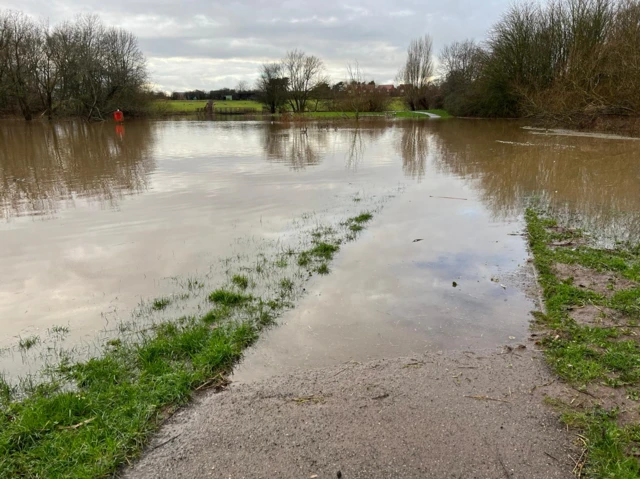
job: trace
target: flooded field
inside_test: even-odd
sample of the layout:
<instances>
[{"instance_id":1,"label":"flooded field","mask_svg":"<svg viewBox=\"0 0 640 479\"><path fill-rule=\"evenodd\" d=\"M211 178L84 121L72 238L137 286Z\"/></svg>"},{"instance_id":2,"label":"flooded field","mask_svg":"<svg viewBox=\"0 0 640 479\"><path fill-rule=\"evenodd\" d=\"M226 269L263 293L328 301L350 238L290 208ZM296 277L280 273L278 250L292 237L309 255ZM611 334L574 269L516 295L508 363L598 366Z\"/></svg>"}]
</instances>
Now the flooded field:
<instances>
[{"instance_id":1,"label":"flooded field","mask_svg":"<svg viewBox=\"0 0 640 479\"><path fill-rule=\"evenodd\" d=\"M254 263L257 256L285 248L303 224L334 222L368 209L377 212L366 233L343 248L329 275L312 279L298 305L263 340L271 346L253 350L237 374L240 380L295 365L322 365L343 360L403 355L431 350L489 347L524 340L535 294L527 289L527 254L521 214L527 201L537 201L604 235L606 242L638 237L640 230L640 142L632 139L578 135L522 128L514 122L449 120L412 122L408 121L299 126L258 122L138 121L119 128L106 124L0 122L0 369L11 375L27 372L58 347L90 348L98 337L116 334L122 322L144 322L148 316L177 317L202 307L201 289L207 293L225 277L229 262ZM154 308L154 300L167 298L171 305Z\"/></svg>"}]
</instances>

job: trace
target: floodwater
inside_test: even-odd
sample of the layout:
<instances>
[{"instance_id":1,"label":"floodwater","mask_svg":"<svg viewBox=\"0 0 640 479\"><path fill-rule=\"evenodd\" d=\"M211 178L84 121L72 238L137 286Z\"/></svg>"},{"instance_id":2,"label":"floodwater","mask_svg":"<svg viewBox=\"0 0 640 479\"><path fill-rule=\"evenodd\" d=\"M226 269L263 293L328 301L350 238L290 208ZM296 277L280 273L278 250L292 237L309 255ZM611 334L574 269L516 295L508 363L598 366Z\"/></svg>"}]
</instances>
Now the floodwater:
<instances>
[{"instance_id":1,"label":"floodwater","mask_svg":"<svg viewBox=\"0 0 640 479\"><path fill-rule=\"evenodd\" d=\"M356 213L372 205L384 206L362 237L342 249L329 276L312 279L297 307L282 318L282 325L269 331L238 370L239 381L297 366L318 366L340 361L404 355L432 350L490 347L524 340L534 299L527 291L527 254L522 221L523 207L533 199L612 239L638 238L640 230L640 141L527 129L512 121L419 121L363 122L359 128L350 123L293 125L265 122L135 121L118 128L112 124L0 122L0 370L19 375L61 341L67 345L90 344L99 334L132 317L147 300L179 294L185 282L195 278L211 286L225 278L219 260L268 250L295 230L296 219L312 217L319 222ZM37 353L21 353L18 342L27 337L38 337ZM186 304L162 314L184 314L195 305ZM57 327L69 328L63 339L51 334Z\"/></svg>"}]
</instances>

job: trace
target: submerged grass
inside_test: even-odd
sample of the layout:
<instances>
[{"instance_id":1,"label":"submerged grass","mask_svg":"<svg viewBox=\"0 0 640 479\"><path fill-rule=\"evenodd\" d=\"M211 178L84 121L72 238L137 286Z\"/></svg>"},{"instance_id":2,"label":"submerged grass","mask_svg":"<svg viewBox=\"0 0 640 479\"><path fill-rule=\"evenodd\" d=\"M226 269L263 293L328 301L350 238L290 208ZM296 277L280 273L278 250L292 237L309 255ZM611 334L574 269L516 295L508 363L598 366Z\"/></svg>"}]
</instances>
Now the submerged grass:
<instances>
[{"instance_id":1,"label":"submerged grass","mask_svg":"<svg viewBox=\"0 0 640 479\"><path fill-rule=\"evenodd\" d=\"M151 309L155 311L160 311L165 309L170 305L171 301L170 299L165 297L160 297L162 298L156 298L153 302L151 306Z\"/></svg>"},{"instance_id":2,"label":"submerged grass","mask_svg":"<svg viewBox=\"0 0 640 479\"><path fill-rule=\"evenodd\" d=\"M49 384L30 397L4 405L0 414L0 477L69 477L86 478L101 477L114 472L119 464L138 452L151 433L171 410L187 401L194 387L203 383L216 374L228 371L244 349L257 338L258 327L250 322L235 322L213 330L204 322L194 319L181 329L170 323L157 330L156 336L147 338L135 346L117 348L103 357L74 365L64 372L76 384L73 391L65 391L60 383Z\"/></svg>"},{"instance_id":3,"label":"submerged grass","mask_svg":"<svg viewBox=\"0 0 640 479\"><path fill-rule=\"evenodd\" d=\"M542 342L549 365L563 379L581 391L624 388L624 396L633 403L631 413L640 413L640 345L637 328L640 311L640 287L632 286L640 284L640 249L627 245L611 250L598 249L582 245L583 232L560 227L555 220L546 218L530 209L526 215L530 246L544 296L546 311L536 315L536 325L546 333ZM580 409L564 405L562 418L568 425L578 428L585 438L587 451L586 468L587 477L628 479L640 477L640 464L637 457L640 452L640 424L620 420L621 405L615 403L606 408L599 404L587 409ZM630 280L627 288L614 291L614 283L602 290L590 289L590 284L579 284L572 278L560 279L557 273L557 264L578 265L594 273ZM570 313L586 307L591 307L600 312L600 324L577 322ZM551 246L560 244L579 246L575 247Z\"/></svg>"},{"instance_id":4,"label":"submerged grass","mask_svg":"<svg viewBox=\"0 0 640 479\"><path fill-rule=\"evenodd\" d=\"M243 275L234 275L231 280L232 283L238 287L243 290L247 289L249 285L249 280L247 276Z\"/></svg>"},{"instance_id":5,"label":"submerged grass","mask_svg":"<svg viewBox=\"0 0 640 479\"><path fill-rule=\"evenodd\" d=\"M18 346L20 350L26 351L30 349L36 345L39 344L40 340L39 336L28 336L30 337L20 338L19 341Z\"/></svg>"},{"instance_id":6,"label":"submerged grass","mask_svg":"<svg viewBox=\"0 0 640 479\"><path fill-rule=\"evenodd\" d=\"M335 254L339 251L339 245L325 242L319 242L312 248L306 252L309 256L322 259L323 260L331 260Z\"/></svg>"},{"instance_id":7,"label":"submerged grass","mask_svg":"<svg viewBox=\"0 0 640 479\"><path fill-rule=\"evenodd\" d=\"M231 273L228 284L211 292L208 297L213 306L204 314L162 322L137 334L134 338L114 338L109 340L100 357L78 362L66 360L48 370L48 379L19 394L0 376L0 477L39 477L92 478L113 476L121 466L137 456L151 435L167 417L192 397L194 390L204 387L223 387L225 377L240 358L244 349L253 343L264 328L274 324L277 317L292 306L303 280L314 273L328 274L330 261L338 251L347 234L355 234L346 228L341 233L331 228L317 228L310 236L310 248L301 252L289 251L288 256L297 256L298 273L282 277L279 269L268 269L267 264L281 265L263 258L256 263L262 281L267 283L264 294L255 296L244 293L250 284L248 276ZM153 302L152 310L164 310L170 302L166 297ZM22 345L26 350L35 339L25 338ZM348 224L363 224L371 219L370 215L365 220ZM202 287L194 282L193 288ZM131 334L125 327L123 333Z\"/></svg>"},{"instance_id":8,"label":"submerged grass","mask_svg":"<svg viewBox=\"0 0 640 479\"><path fill-rule=\"evenodd\" d=\"M214 291L209 295L209 300L214 303L224 306L230 307L243 305L253 300L252 296L244 294L221 288Z\"/></svg>"}]
</instances>

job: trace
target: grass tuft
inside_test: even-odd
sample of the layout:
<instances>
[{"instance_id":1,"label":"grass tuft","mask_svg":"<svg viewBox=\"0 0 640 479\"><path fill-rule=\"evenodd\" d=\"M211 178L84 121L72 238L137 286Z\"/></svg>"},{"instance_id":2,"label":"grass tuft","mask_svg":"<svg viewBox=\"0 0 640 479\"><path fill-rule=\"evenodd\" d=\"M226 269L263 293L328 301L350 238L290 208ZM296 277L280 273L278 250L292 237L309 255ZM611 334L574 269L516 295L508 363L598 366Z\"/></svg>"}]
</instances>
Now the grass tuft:
<instances>
[{"instance_id":1,"label":"grass tuft","mask_svg":"<svg viewBox=\"0 0 640 479\"><path fill-rule=\"evenodd\" d=\"M280 282L280 287L283 293L287 294L291 294L294 288L294 283L291 279L287 278L283 278Z\"/></svg>"},{"instance_id":2,"label":"grass tuft","mask_svg":"<svg viewBox=\"0 0 640 479\"><path fill-rule=\"evenodd\" d=\"M317 273L321 275L327 275L331 272L327 263L322 263L316 270Z\"/></svg>"},{"instance_id":3,"label":"grass tuft","mask_svg":"<svg viewBox=\"0 0 640 479\"><path fill-rule=\"evenodd\" d=\"M156 298L153 302L151 308L155 311L160 311L165 309L170 305L171 301L169 298L165 297L160 297L162 298Z\"/></svg>"},{"instance_id":4,"label":"grass tuft","mask_svg":"<svg viewBox=\"0 0 640 479\"><path fill-rule=\"evenodd\" d=\"M28 337L19 339L19 343L18 345L20 350L27 351L33 347L40 343L40 337L38 336L30 336Z\"/></svg>"},{"instance_id":5,"label":"grass tuft","mask_svg":"<svg viewBox=\"0 0 640 479\"><path fill-rule=\"evenodd\" d=\"M329 260L333 259L334 254L339 250L339 246L330 243L320 242L315 245L308 253L312 256L325 260Z\"/></svg>"},{"instance_id":6,"label":"grass tuft","mask_svg":"<svg viewBox=\"0 0 640 479\"><path fill-rule=\"evenodd\" d=\"M213 302L222 306L233 307L241 306L253 300L252 296L223 289L218 289L209 294L209 300Z\"/></svg>"},{"instance_id":7,"label":"grass tuft","mask_svg":"<svg viewBox=\"0 0 640 479\"><path fill-rule=\"evenodd\" d=\"M358 224L360 225L369 222L373 217L372 213L366 212L362 213L356 217L350 218L349 222Z\"/></svg>"},{"instance_id":8,"label":"grass tuft","mask_svg":"<svg viewBox=\"0 0 640 479\"><path fill-rule=\"evenodd\" d=\"M233 284L240 288L240 289L245 290L248 288L249 284L249 280L247 276L243 275L234 275L231 280Z\"/></svg>"}]
</instances>

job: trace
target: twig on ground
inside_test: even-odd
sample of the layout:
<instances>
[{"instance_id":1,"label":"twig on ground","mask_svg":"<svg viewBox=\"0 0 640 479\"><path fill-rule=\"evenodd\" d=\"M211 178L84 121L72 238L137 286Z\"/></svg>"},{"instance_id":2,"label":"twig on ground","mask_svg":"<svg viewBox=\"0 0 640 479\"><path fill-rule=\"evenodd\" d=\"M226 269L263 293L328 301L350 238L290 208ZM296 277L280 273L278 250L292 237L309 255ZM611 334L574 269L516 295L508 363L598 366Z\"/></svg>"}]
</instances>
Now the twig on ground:
<instances>
[{"instance_id":1,"label":"twig on ground","mask_svg":"<svg viewBox=\"0 0 640 479\"><path fill-rule=\"evenodd\" d=\"M509 403L509 401L501 399L478 395L466 395L463 397L479 400L493 401L500 402Z\"/></svg>"},{"instance_id":2,"label":"twig on ground","mask_svg":"<svg viewBox=\"0 0 640 479\"><path fill-rule=\"evenodd\" d=\"M181 435L183 433L180 433L154 447L149 450L149 451L153 451L171 442Z\"/></svg>"},{"instance_id":3,"label":"twig on ground","mask_svg":"<svg viewBox=\"0 0 640 479\"><path fill-rule=\"evenodd\" d=\"M389 395L388 393L385 393L378 396L372 398L372 400L379 400L384 399L390 396Z\"/></svg>"},{"instance_id":4,"label":"twig on ground","mask_svg":"<svg viewBox=\"0 0 640 479\"><path fill-rule=\"evenodd\" d=\"M88 419L74 425L70 426L59 426L59 429L64 430L74 430L87 424L95 420L97 418L95 417Z\"/></svg>"}]
</instances>

